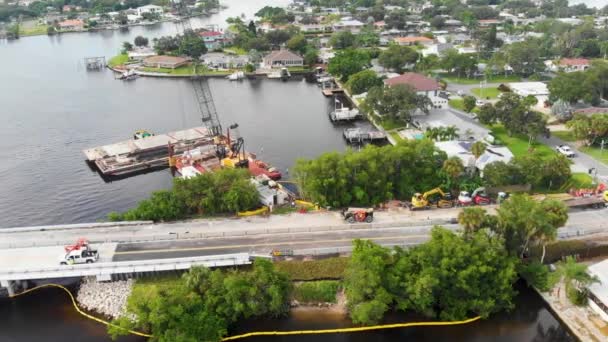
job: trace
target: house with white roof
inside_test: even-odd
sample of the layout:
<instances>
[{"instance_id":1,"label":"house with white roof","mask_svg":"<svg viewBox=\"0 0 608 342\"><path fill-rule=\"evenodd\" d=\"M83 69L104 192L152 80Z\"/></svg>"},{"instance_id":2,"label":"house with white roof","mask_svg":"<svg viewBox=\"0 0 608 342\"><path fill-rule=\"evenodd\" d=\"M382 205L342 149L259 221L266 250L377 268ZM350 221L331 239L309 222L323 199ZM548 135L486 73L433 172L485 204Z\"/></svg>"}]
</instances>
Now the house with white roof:
<instances>
[{"instance_id":1,"label":"house with white roof","mask_svg":"<svg viewBox=\"0 0 608 342\"><path fill-rule=\"evenodd\" d=\"M458 157L462 161L464 166L470 168L475 167L482 173L486 166L494 162L500 162L508 163L514 156L510 150L506 147L488 145L485 152L477 160L471 151L471 147L474 142L473 140L467 141L447 141L435 142L435 146L446 153L448 157Z\"/></svg>"},{"instance_id":2,"label":"house with white roof","mask_svg":"<svg viewBox=\"0 0 608 342\"><path fill-rule=\"evenodd\" d=\"M544 107L544 103L548 100L550 93L546 84L542 82L514 82L506 84L506 85L512 92L518 95L523 97L530 96L534 96L538 101L536 107L540 109Z\"/></svg>"},{"instance_id":3,"label":"house with white roof","mask_svg":"<svg viewBox=\"0 0 608 342\"><path fill-rule=\"evenodd\" d=\"M148 5L142 6L137 8L136 11L137 11L137 15L141 16L145 13L156 13L161 14L165 11L163 11L163 7L155 5L150 4Z\"/></svg>"},{"instance_id":4,"label":"house with white roof","mask_svg":"<svg viewBox=\"0 0 608 342\"><path fill-rule=\"evenodd\" d=\"M589 266L587 270L589 274L596 277L598 281L588 286L589 292L589 298L588 303L589 307L599 315L604 321L608 322L608 259L601 262Z\"/></svg>"},{"instance_id":5,"label":"house with white roof","mask_svg":"<svg viewBox=\"0 0 608 342\"><path fill-rule=\"evenodd\" d=\"M363 27L364 25L363 23L358 20L349 18L343 18L343 19L333 25L332 27L335 32L346 31L348 31L352 33L359 33Z\"/></svg>"}]
</instances>

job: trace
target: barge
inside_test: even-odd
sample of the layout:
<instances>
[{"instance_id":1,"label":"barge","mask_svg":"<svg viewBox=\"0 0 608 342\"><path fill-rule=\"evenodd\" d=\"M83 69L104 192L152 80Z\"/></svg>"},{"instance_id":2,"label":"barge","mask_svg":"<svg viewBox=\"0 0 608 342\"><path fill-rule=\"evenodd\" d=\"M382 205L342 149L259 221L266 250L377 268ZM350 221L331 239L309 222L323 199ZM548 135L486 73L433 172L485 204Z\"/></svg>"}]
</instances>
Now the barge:
<instances>
[{"instance_id":1,"label":"barge","mask_svg":"<svg viewBox=\"0 0 608 342\"><path fill-rule=\"evenodd\" d=\"M179 155L191 150L204 146L215 147L214 138L206 127L197 127L153 136L140 139L132 139L112 144L83 150L88 162L94 164L103 176L123 176L144 171L151 169L169 166L169 155Z\"/></svg>"}]
</instances>

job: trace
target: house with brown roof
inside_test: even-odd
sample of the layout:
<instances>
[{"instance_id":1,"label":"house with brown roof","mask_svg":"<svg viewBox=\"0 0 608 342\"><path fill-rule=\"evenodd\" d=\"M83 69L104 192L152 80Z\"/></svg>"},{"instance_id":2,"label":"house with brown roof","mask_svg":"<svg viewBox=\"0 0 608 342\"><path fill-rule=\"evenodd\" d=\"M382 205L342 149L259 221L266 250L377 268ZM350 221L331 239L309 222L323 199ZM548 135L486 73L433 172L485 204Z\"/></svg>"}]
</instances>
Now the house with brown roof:
<instances>
[{"instance_id":1,"label":"house with brown roof","mask_svg":"<svg viewBox=\"0 0 608 342\"><path fill-rule=\"evenodd\" d=\"M402 46L410 46L418 44L425 45L429 45L433 44L434 40L427 37L421 36L416 36L414 37L397 37L393 39L394 42Z\"/></svg>"},{"instance_id":2,"label":"house with brown roof","mask_svg":"<svg viewBox=\"0 0 608 342\"><path fill-rule=\"evenodd\" d=\"M590 67L590 60L585 58L562 58L558 63L559 69L566 72L570 72L583 71Z\"/></svg>"},{"instance_id":3,"label":"house with brown roof","mask_svg":"<svg viewBox=\"0 0 608 342\"><path fill-rule=\"evenodd\" d=\"M304 59L300 56L286 49L282 48L280 50L276 50L265 56L262 61L263 67L268 68L291 67L302 67L304 64Z\"/></svg>"},{"instance_id":4,"label":"house with brown roof","mask_svg":"<svg viewBox=\"0 0 608 342\"><path fill-rule=\"evenodd\" d=\"M78 19L73 19L69 20L65 20L58 23L58 25L61 31L79 31L84 29L84 23L82 20Z\"/></svg>"},{"instance_id":5,"label":"house with brown roof","mask_svg":"<svg viewBox=\"0 0 608 342\"><path fill-rule=\"evenodd\" d=\"M159 56L152 56L144 59L143 62L144 66L152 68L160 68L175 69L185 65L189 64L189 59L181 57L161 55Z\"/></svg>"},{"instance_id":6,"label":"house with brown roof","mask_svg":"<svg viewBox=\"0 0 608 342\"><path fill-rule=\"evenodd\" d=\"M418 73L410 72L406 72L401 75L384 80L384 84L389 87L399 85L404 85L412 87L416 92L417 94L426 96L432 101L434 108L442 108L447 107L447 98L439 96L440 84L434 79L430 78Z\"/></svg>"}]
</instances>

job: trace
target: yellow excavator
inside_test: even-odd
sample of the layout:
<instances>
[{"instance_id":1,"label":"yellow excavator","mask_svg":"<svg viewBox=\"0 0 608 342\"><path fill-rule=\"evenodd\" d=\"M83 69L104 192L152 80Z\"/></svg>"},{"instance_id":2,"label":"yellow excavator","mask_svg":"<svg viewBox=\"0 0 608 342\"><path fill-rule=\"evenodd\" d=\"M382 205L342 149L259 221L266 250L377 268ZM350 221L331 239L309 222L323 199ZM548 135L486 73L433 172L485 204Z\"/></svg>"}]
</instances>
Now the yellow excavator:
<instances>
[{"instance_id":1,"label":"yellow excavator","mask_svg":"<svg viewBox=\"0 0 608 342\"><path fill-rule=\"evenodd\" d=\"M449 208L454 207L454 202L452 199L450 194L445 194L440 188L436 188L423 193L425 194L416 193L412 198L411 202L409 206L410 210L417 210L430 209L432 205L438 208ZM434 201L429 200L429 197L436 194L437 194L441 197L438 200Z\"/></svg>"}]
</instances>

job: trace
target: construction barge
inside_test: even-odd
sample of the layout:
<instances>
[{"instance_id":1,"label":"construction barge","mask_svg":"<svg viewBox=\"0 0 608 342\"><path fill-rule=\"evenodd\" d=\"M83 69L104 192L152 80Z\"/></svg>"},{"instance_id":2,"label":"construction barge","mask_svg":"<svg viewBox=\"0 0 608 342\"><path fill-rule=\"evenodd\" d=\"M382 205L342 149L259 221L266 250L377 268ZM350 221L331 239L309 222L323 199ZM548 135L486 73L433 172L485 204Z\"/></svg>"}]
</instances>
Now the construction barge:
<instances>
[{"instance_id":1,"label":"construction barge","mask_svg":"<svg viewBox=\"0 0 608 342\"><path fill-rule=\"evenodd\" d=\"M191 150L206 146L212 149L215 145L214 138L206 127L195 127L189 129L151 136L141 139L136 138L98 147L87 149L83 151L88 162L94 164L103 176L118 177L153 169L169 166L169 156L174 155L180 155Z\"/></svg>"}]
</instances>

